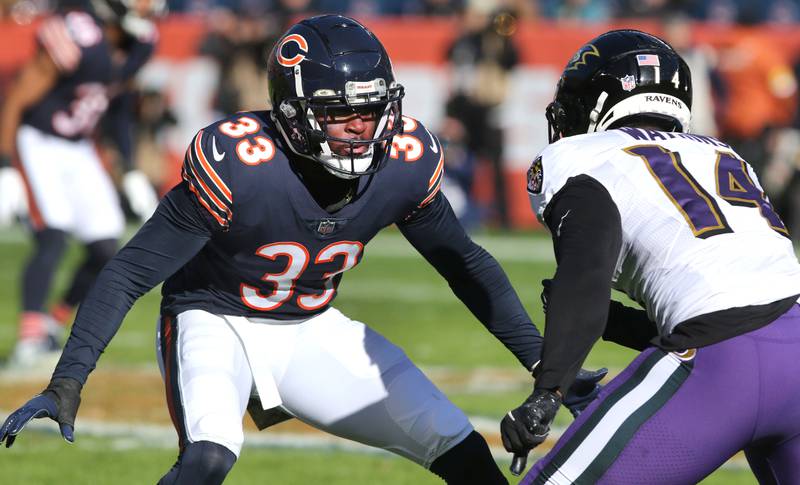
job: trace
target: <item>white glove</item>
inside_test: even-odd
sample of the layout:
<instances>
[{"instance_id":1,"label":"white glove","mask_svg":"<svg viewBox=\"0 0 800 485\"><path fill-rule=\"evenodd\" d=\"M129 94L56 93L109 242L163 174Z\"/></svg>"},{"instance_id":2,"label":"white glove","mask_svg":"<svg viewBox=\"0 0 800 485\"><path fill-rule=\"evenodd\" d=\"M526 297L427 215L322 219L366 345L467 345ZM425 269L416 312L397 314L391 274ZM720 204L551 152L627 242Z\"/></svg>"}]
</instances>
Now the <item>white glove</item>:
<instances>
[{"instance_id":1,"label":"white glove","mask_svg":"<svg viewBox=\"0 0 800 485\"><path fill-rule=\"evenodd\" d=\"M28 213L27 194L23 180L17 169L10 167L0 168L0 227L8 226L14 222L15 218L24 216Z\"/></svg>"},{"instance_id":2,"label":"white glove","mask_svg":"<svg viewBox=\"0 0 800 485\"><path fill-rule=\"evenodd\" d=\"M131 209L143 222L151 217L155 210L158 204L158 197L153 187L145 174L138 170L132 170L123 176L122 186L129 203Z\"/></svg>"}]
</instances>

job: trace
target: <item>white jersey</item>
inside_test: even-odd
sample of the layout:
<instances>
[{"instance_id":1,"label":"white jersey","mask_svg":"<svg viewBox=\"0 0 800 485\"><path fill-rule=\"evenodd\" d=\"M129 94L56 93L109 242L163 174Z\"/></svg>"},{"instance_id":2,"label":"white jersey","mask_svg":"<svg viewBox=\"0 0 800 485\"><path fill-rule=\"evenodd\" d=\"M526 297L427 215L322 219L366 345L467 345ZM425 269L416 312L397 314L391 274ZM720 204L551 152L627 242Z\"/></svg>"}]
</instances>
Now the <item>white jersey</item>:
<instances>
[{"instance_id":1,"label":"white jersey","mask_svg":"<svg viewBox=\"0 0 800 485\"><path fill-rule=\"evenodd\" d=\"M730 308L766 304L800 293L800 268L786 229L766 197L752 169L727 145L711 137L628 128L568 137L546 147L530 167L528 189L532 207L540 221L549 203L570 178L583 174L595 179L605 187L619 210L623 234L622 246L613 277L613 287L624 292L645 308L651 320L657 323L661 335L669 335L677 324L697 316Z\"/></svg>"}]
</instances>

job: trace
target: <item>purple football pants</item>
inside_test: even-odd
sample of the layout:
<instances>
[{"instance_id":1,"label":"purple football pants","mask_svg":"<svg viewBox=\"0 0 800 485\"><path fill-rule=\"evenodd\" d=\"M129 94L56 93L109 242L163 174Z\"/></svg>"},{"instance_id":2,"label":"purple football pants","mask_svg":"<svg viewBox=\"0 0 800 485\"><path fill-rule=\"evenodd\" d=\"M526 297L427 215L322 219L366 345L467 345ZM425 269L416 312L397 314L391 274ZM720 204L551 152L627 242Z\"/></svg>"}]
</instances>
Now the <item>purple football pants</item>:
<instances>
[{"instance_id":1,"label":"purple football pants","mask_svg":"<svg viewBox=\"0 0 800 485\"><path fill-rule=\"evenodd\" d=\"M800 484L800 306L795 305L777 320L762 328L713 345L680 353L648 348L603 389L598 397L562 435L553 449L530 470L521 484L597 484L676 485L697 483L739 451L744 450L749 463L760 483Z\"/></svg>"}]
</instances>

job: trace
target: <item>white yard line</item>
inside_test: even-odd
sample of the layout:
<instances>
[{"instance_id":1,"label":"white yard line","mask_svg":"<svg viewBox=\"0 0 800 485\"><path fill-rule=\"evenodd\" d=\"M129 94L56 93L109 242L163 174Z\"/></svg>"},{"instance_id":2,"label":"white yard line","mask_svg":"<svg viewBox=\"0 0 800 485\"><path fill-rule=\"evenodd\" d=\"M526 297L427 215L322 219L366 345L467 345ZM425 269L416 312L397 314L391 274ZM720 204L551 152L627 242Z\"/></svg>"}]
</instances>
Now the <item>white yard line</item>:
<instances>
[{"instance_id":1,"label":"white yard line","mask_svg":"<svg viewBox=\"0 0 800 485\"><path fill-rule=\"evenodd\" d=\"M147 425L138 423L115 422L79 419L76 423L76 445L81 446L81 436L109 439L110 445L102 445L104 449L124 450L142 448L151 449L155 448L172 449L177 448L177 438L173 427L164 425ZM248 449L290 448L320 451L329 450L367 454L390 454L389 452L337 437L309 428L309 432L285 432L271 431L261 432L245 431L244 453ZM498 423L494 418L478 416L470 416L470 420L478 431L492 442L499 442ZM58 431L56 424L48 420L34 420L27 426L31 430L57 435ZM722 468L731 469L745 469L747 465L743 455L739 454L725 464ZM491 446L491 451L496 461L504 463L510 462L510 455L500 446ZM531 463L549 450L556 443L553 437L545 441L531 456ZM550 436L559 437L565 428L554 428ZM0 416L7 416L10 411L0 409Z\"/></svg>"}]
</instances>

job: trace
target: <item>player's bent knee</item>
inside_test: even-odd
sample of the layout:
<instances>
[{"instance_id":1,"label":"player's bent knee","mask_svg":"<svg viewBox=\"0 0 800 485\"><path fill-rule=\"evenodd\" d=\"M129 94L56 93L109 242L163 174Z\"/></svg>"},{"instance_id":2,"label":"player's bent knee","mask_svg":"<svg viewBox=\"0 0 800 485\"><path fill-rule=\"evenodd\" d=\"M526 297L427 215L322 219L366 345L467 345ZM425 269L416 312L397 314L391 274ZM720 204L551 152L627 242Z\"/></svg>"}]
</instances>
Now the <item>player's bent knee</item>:
<instances>
[{"instance_id":1,"label":"player's bent knee","mask_svg":"<svg viewBox=\"0 0 800 485\"><path fill-rule=\"evenodd\" d=\"M392 421L408 436L416 443L416 449L412 454L411 459L427 467L437 458L464 440L472 431L472 426L464 413L451 402L424 375L421 371L407 360L402 364L398 365L383 375L391 398L386 401L386 409Z\"/></svg>"},{"instance_id":2,"label":"player's bent knee","mask_svg":"<svg viewBox=\"0 0 800 485\"><path fill-rule=\"evenodd\" d=\"M492 457L488 445L482 436L473 430L466 438L435 460L430 467L430 471L443 478L448 485L504 485L508 483Z\"/></svg>"},{"instance_id":3,"label":"player's bent knee","mask_svg":"<svg viewBox=\"0 0 800 485\"><path fill-rule=\"evenodd\" d=\"M192 485L196 484L211 485L217 485L222 484L229 471L233 466L236 460L235 454L222 445L208 441L199 441L187 445L171 470L159 481L157 485Z\"/></svg>"}]
</instances>

